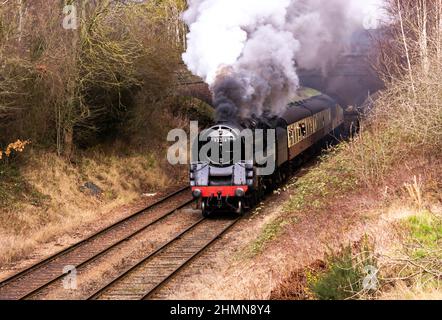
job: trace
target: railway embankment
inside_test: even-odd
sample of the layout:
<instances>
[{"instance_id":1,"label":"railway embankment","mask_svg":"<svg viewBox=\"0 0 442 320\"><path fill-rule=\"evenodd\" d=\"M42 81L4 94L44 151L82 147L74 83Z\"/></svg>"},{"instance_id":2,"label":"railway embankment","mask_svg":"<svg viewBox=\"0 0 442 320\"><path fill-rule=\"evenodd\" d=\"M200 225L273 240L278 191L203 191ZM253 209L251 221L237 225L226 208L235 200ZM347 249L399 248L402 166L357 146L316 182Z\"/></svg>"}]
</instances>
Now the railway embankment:
<instances>
[{"instance_id":1,"label":"railway embankment","mask_svg":"<svg viewBox=\"0 0 442 320\"><path fill-rule=\"evenodd\" d=\"M283 254L287 262L283 272L285 276L279 277L270 297L277 299L377 299L392 298L403 299L440 298L440 282L442 275L442 200L441 196L442 176L442 146L441 125L442 121L440 69L436 69L424 77L416 77L411 84L409 79L394 81L377 99L369 115L363 120L360 134L327 152L316 166L287 186L288 198L279 208L279 214L262 228L259 235L250 247L253 254L265 256Z\"/></svg>"},{"instance_id":2,"label":"railway embankment","mask_svg":"<svg viewBox=\"0 0 442 320\"><path fill-rule=\"evenodd\" d=\"M99 149L78 152L78 156L71 160L59 157L53 151L39 150L37 146L26 146L22 153L17 154L6 162L0 164L0 213L2 220L0 227L0 263L2 271L8 272L11 268L19 270L22 263L27 264L28 260L37 261L54 252L83 238L92 232L98 230L147 205L154 200L184 184L186 180L186 171L184 167L172 167L162 155L167 146L136 149L131 146L126 146L121 143L114 143L111 150Z\"/></svg>"}]
</instances>

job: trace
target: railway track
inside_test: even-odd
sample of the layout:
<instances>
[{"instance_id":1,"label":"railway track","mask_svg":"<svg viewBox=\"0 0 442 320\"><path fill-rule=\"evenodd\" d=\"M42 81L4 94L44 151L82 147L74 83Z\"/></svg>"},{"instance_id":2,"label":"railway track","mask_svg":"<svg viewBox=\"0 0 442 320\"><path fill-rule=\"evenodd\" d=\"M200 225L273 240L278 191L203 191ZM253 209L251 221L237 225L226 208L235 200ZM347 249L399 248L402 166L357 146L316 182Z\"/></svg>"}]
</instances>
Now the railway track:
<instances>
[{"instance_id":1,"label":"railway track","mask_svg":"<svg viewBox=\"0 0 442 320\"><path fill-rule=\"evenodd\" d=\"M208 247L238 222L241 218L227 219L213 219L201 218L185 230L169 241L165 243L153 252L148 254L136 264L123 272L113 280L90 296L88 300L143 300L148 299L194 259Z\"/></svg>"},{"instance_id":2,"label":"railway track","mask_svg":"<svg viewBox=\"0 0 442 320\"><path fill-rule=\"evenodd\" d=\"M237 217L210 219L195 215L184 224L180 222L183 216L178 211L188 206L194 201L190 196L189 187L185 187L159 200L146 208L127 217L98 232L87 238L18 273L0 283L0 300L17 300L46 298L47 294L58 299L58 293L64 290L60 285L68 274L63 270L67 266L72 266L80 273L89 269L94 269L100 264L99 260L105 260L115 255L114 249L118 251L125 246L130 248L142 238L155 244L145 251L138 249L128 254L133 256L130 262L119 268L99 282L94 288L89 288L74 299L100 300L143 300L151 298L179 272L202 253L214 242L236 224L241 219ZM159 239L151 241L163 226L168 224L174 225L176 229ZM103 282L107 279L113 279L109 282ZM300 170L297 170L294 175L298 174Z\"/></svg>"},{"instance_id":3,"label":"railway track","mask_svg":"<svg viewBox=\"0 0 442 320\"><path fill-rule=\"evenodd\" d=\"M84 267L115 248L138 235L149 228L159 223L179 210L189 205L194 201L189 194L189 187L185 187L163 198L144 209L133 214L123 219L79 242L20 272L5 280L0 283L0 300L14 300L29 299L51 285L63 279L67 274L64 270L66 266L72 266L76 268Z\"/></svg>"}]
</instances>

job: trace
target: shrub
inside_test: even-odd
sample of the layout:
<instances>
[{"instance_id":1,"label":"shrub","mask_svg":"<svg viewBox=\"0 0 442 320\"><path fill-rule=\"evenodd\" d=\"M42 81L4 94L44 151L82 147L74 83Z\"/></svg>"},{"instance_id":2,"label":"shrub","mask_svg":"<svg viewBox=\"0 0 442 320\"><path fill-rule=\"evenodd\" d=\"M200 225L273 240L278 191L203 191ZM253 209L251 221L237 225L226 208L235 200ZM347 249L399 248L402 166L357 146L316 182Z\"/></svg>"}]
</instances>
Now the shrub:
<instances>
[{"instance_id":1,"label":"shrub","mask_svg":"<svg viewBox=\"0 0 442 320\"><path fill-rule=\"evenodd\" d=\"M30 141L24 141L18 140L9 144L8 144L5 150L0 149L0 208L5 211L12 209L22 198L26 197L30 204L40 205L44 197L24 179L18 167L17 156L25 151L26 146L30 144Z\"/></svg>"},{"instance_id":2,"label":"shrub","mask_svg":"<svg viewBox=\"0 0 442 320\"><path fill-rule=\"evenodd\" d=\"M10 156L14 153L12 152L18 153L22 153L27 145L30 144L30 141L26 140L27 141L21 141L20 139L13 143L9 143L4 152L1 148L0 151L0 160L4 159L3 158L3 153L6 158L12 157Z\"/></svg>"},{"instance_id":3,"label":"shrub","mask_svg":"<svg viewBox=\"0 0 442 320\"><path fill-rule=\"evenodd\" d=\"M360 298L372 293L371 288L364 288L364 279L369 275L366 270L367 266L376 268L376 262L373 256L373 248L365 241L362 249L358 252L350 246L342 247L340 253L336 254L329 254L326 258L327 269L324 272L317 275L308 277L309 281L309 289L317 299L326 300L339 300Z\"/></svg>"}]
</instances>

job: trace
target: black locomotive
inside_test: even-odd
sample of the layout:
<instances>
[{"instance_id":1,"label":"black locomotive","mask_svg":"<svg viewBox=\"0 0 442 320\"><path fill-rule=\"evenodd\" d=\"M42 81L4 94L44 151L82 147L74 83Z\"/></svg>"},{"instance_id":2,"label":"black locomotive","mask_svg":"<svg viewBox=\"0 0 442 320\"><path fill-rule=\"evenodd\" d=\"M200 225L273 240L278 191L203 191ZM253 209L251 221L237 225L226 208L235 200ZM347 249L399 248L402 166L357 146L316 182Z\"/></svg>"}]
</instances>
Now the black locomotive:
<instances>
[{"instance_id":1,"label":"black locomotive","mask_svg":"<svg viewBox=\"0 0 442 320\"><path fill-rule=\"evenodd\" d=\"M197 143L193 149L193 161L190 166L190 181L193 196L197 199L204 216L209 216L213 211L224 210L234 211L238 214L242 214L245 208L249 208L259 201L266 191L273 188L289 176L294 163L311 147L333 136L337 137L344 123L344 111L331 97L321 94L312 97L296 101L288 105L284 113L278 116L264 116L239 123L233 122L221 122L201 133ZM251 149L259 145L263 152L257 152Z\"/></svg>"}]
</instances>

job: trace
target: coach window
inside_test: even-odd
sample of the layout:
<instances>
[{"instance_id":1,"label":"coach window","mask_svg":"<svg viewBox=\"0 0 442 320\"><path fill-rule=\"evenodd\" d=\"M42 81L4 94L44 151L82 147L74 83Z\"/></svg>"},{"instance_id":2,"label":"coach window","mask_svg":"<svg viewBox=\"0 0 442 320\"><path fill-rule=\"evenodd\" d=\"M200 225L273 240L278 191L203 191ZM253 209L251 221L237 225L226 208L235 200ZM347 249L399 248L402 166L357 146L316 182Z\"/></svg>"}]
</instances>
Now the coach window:
<instances>
[{"instance_id":1,"label":"coach window","mask_svg":"<svg viewBox=\"0 0 442 320\"><path fill-rule=\"evenodd\" d=\"M301 135L305 137L307 133L307 128L305 123L301 123L300 126L300 131Z\"/></svg>"},{"instance_id":2,"label":"coach window","mask_svg":"<svg viewBox=\"0 0 442 320\"><path fill-rule=\"evenodd\" d=\"M296 144L295 143L295 133L292 127L291 129L290 127L289 132L289 139L290 145Z\"/></svg>"}]
</instances>

